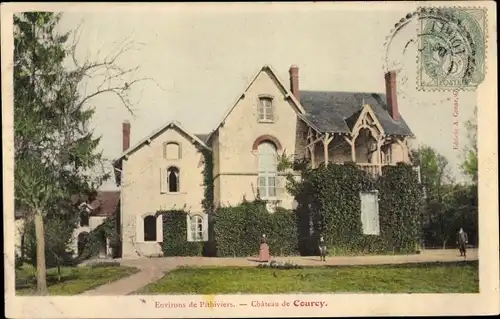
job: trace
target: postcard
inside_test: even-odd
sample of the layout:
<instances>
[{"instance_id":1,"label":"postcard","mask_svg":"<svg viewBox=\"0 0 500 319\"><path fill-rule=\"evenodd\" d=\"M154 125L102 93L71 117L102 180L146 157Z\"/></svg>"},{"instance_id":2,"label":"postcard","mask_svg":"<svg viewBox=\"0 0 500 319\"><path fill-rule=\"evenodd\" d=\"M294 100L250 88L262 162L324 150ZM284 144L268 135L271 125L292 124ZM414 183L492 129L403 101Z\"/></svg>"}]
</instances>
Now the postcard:
<instances>
[{"instance_id":1,"label":"postcard","mask_svg":"<svg viewBox=\"0 0 500 319\"><path fill-rule=\"evenodd\" d=\"M497 92L496 10L493 2L480 1L404 2L372 2L222 3L2 3L2 100L5 298L8 318L157 318L332 317L499 314L500 308L498 231Z\"/></svg>"}]
</instances>

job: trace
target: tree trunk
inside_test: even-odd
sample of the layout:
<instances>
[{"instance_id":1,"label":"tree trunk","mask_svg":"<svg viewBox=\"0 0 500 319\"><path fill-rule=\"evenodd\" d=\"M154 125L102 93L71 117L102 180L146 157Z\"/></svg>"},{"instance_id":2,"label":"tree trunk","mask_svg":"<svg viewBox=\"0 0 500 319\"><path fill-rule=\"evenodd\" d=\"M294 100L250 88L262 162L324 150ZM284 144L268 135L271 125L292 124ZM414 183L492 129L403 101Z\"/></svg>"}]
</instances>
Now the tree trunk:
<instances>
[{"instance_id":1,"label":"tree trunk","mask_svg":"<svg viewBox=\"0 0 500 319\"><path fill-rule=\"evenodd\" d=\"M446 244L447 240L443 240L443 248L441 249L445 250L446 248Z\"/></svg>"},{"instance_id":2,"label":"tree trunk","mask_svg":"<svg viewBox=\"0 0 500 319\"><path fill-rule=\"evenodd\" d=\"M43 217L40 211L36 211L34 220L35 224L35 228L37 251L36 257L37 259L37 270L36 268L37 276L37 295L47 295L46 269L45 254L45 247L44 228Z\"/></svg>"}]
</instances>

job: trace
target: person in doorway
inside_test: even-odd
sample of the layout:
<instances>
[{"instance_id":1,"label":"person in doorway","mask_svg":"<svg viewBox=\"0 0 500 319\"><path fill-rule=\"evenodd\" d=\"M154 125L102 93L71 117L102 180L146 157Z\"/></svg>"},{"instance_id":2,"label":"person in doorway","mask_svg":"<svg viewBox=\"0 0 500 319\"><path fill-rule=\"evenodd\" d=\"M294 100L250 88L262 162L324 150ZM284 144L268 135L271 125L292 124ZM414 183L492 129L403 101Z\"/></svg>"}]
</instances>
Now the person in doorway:
<instances>
[{"instance_id":1,"label":"person in doorway","mask_svg":"<svg viewBox=\"0 0 500 319\"><path fill-rule=\"evenodd\" d=\"M457 244L459 245L460 255L466 257L466 247L468 243L468 238L467 233L463 231L463 228L460 228L460 229L457 236Z\"/></svg>"}]
</instances>

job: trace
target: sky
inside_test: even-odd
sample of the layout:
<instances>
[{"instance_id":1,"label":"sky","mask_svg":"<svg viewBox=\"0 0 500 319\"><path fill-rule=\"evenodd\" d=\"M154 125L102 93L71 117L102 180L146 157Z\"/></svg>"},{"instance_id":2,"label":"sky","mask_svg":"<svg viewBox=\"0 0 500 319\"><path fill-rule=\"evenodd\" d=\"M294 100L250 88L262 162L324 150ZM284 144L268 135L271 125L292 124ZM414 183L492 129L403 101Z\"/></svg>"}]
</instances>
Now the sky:
<instances>
[{"instance_id":1,"label":"sky","mask_svg":"<svg viewBox=\"0 0 500 319\"><path fill-rule=\"evenodd\" d=\"M452 173L458 181L462 180L459 167L462 161L463 149L468 142L464 123L472 118L476 100L476 92L421 92L416 89L417 60L416 51L416 26L411 24L390 39L394 25L409 12L409 6L335 6L316 8L313 4L300 10L291 5L227 6L166 6L157 7L145 6L137 10L109 9L64 12L60 25L60 31L73 30L80 26L80 34L77 50L77 60L97 60L117 50L124 41L132 41L135 50L124 53L117 62L123 68L139 66L134 78L146 77L152 79L133 85L130 96L134 106L134 115L130 114L113 94L102 95L90 101L96 110L92 125L97 135L102 137L100 146L106 158L112 159L118 157L122 150L122 121L129 120L131 124L131 144L134 144L168 121L176 120L193 133L208 133L215 127L262 65L272 65L284 83L288 84L288 69L293 64L299 66L300 88L306 90L319 90L373 92L385 93L384 70L388 68L398 68L398 98L399 110L416 137L411 146L425 144L434 148L448 159ZM103 189L113 189L115 184L111 181L103 185ZM94 82L86 89L91 91Z\"/></svg>"}]
</instances>

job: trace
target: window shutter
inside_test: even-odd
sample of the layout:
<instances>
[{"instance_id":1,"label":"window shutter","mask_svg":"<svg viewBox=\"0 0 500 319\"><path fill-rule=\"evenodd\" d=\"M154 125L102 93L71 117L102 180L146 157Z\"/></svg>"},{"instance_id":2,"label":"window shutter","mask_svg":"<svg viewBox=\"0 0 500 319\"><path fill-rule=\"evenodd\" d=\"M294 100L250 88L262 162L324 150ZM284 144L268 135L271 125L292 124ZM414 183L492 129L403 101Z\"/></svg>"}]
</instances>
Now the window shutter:
<instances>
[{"instance_id":1,"label":"window shutter","mask_svg":"<svg viewBox=\"0 0 500 319\"><path fill-rule=\"evenodd\" d=\"M378 199L378 192L369 193L360 193L361 203L361 217L363 228L363 233L366 235L379 235L380 231L379 226Z\"/></svg>"},{"instance_id":2,"label":"window shutter","mask_svg":"<svg viewBox=\"0 0 500 319\"><path fill-rule=\"evenodd\" d=\"M143 221L142 217L138 216L136 216L136 222L135 240L136 242L140 242L144 241L144 232Z\"/></svg>"},{"instance_id":3,"label":"window shutter","mask_svg":"<svg viewBox=\"0 0 500 319\"><path fill-rule=\"evenodd\" d=\"M157 236L156 241L159 242L163 242L163 236L164 238L163 231L163 215L158 215L156 218L156 230Z\"/></svg>"},{"instance_id":4,"label":"window shutter","mask_svg":"<svg viewBox=\"0 0 500 319\"><path fill-rule=\"evenodd\" d=\"M187 240L188 242L192 242L193 241L192 234L192 230L191 219L189 214L186 214L186 218L187 236Z\"/></svg>"},{"instance_id":5,"label":"window shutter","mask_svg":"<svg viewBox=\"0 0 500 319\"><path fill-rule=\"evenodd\" d=\"M204 214L203 217L203 241L205 241L205 242L209 240L208 231L209 233L209 222L208 224L209 216L206 214Z\"/></svg>"},{"instance_id":6,"label":"window shutter","mask_svg":"<svg viewBox=\"0 0 500 319\"><path fill-rule=\"evenodd\" d=\"M162 168L160 168L160 193L162 193L162 194L166 192L166 182L167 184L166 174L165 170Z\"/></svg>"}]
</instances>

